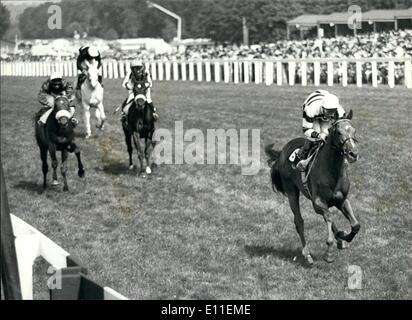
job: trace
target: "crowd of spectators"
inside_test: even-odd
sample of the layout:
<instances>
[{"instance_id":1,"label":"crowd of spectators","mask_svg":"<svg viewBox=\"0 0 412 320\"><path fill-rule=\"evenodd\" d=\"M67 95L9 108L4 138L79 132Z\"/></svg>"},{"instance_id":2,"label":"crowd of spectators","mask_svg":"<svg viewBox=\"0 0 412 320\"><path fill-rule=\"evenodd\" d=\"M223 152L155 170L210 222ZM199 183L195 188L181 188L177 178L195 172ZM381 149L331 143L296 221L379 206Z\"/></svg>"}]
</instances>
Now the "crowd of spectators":
<instances>
[{"instance_id":1,"label":"crowd of spectators","mask_svg":"<svg viewBox=\"0 0 412 320\"><path fill-rule=\"evenodd\" d=\"M248 46L228 45L190 46L182 50L176 49L164 54L157 54L152 51L142 49L135 52L127 52L111 49L102 53L104 59L130 59L174 61L178 60L221 59L238 60L243 59L268 59L273 58L280 59L321 58L358 58L391 57L401 58L412 57L412 30L401 30L399 31L389 31L355 36L342 36L335 38L331 38L300 40L285 40L272 43L265 43ZM55 60L56 56L49 56L37 57L31 56L29 50L23 54L10 56L6 59L25 61L29 60L44 61ZM387 81L387 63L378 63L378 75L380 83ZM404 70L400 64L395 64L395 82L402 82ZM371 81L371 64L363 64L363 75L364 81ZM349 63L348 68L348 82L355 81L356 75L355 64ZM322 64L321 79L326 78L326 65ZM339 68L334 68L334 78L341 78ZM308 76L313 79L313 65L309 64ZM74 58L70 57L57 57L62 60ZM298 68L298 77L301 72Z\"/></svg>"}]
</instances>

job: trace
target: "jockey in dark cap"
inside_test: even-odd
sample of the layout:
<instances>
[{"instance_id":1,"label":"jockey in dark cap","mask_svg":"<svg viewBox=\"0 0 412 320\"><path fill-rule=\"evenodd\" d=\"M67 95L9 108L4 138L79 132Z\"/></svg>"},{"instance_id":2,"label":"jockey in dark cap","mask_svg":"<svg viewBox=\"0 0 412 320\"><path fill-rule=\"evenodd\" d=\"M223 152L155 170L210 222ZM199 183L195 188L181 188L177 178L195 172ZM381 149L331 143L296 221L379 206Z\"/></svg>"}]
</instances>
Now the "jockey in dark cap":
<instances>
[{"instance_id":1,"label":"jockey in dark cap","mask_svg":"<svg viewBox=\"0 0 412 320\"><path fill-rule=\"evenodd\" d=\"M86 62L86 60L89 64L93 62L93 60L97 61L99 70L99 75L98 80L102 85L102 72L101 68L102 66L100 53L96 47L92 46L84 46L79 49L79 55L77 59L77 68L80 72L78 76L76 90L80 90L82 84L86 78L84 71L87 67Z\"/></svg>"},{"instance_id":2,"label":"jockey in dark cap","mask_svg":"<svg viewBox=\"0 0 412 320\"><path fill-rule=\"evenodd\" d=\"M65 80L59 72L53 72L50 76L42 85L39 93L38 94L38 101L42 104L45 111L38 121L38 125L45 125L49 116L53 110L55 98L59 96L66 96L71 103L70 108L71 116L73 116L75 109L73 102L74 100L74 96L73 87L71 83Z\"/></svg>"}]
</instances>

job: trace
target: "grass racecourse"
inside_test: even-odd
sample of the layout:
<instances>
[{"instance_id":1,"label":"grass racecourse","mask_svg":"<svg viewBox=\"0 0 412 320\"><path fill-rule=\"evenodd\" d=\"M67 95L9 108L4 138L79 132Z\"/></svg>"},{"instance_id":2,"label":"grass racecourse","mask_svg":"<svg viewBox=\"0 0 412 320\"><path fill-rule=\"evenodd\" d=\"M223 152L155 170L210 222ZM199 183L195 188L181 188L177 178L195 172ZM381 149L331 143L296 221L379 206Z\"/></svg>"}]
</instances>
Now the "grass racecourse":
<instances>
[{"instance_id":1,"label":"grass racecourse","mask_svg":"<svg viewBox=\"0 0 412 320\"><path fill-rule=\"evenodd\" d=\"M340 250L334 263L328 264L322 260L326 245L327 229L322 217L315 214L308 200L301 200L306 234L315 262L313 268L306 268L299 257L301 248L286 198L272 191L263 147L273 141L279 150L289 139L301 135L301 104L314 87L216 84L176 82L156 82L152 95L161 117L156 127L174 130L175 120L182 120L186 129L260 129L261 169L256 176L243 176L238 165L160 165L149 179L140 178L136 171L128 171L126 147L118 115L114 116L112 112L125 96L120 80L105 80L105 105L108 121L105 131L85 141L82 111L77 109L77 116L80 120L77 142L81 148L86 171L85 179L78 178L74 154L69 157L69 192L64 193L61 185L40 194L42 176L39 152L34 139L33 115L39 108L36 97L43 78L1 78L1 151L12 212L37 228L77 258L88 270L93 279L134 299L412 299L411 139L412 135L412 91L404 88L334 87L329 89L340 96L344 108L354 110L354 123L360 143L361 158L349 168L351 183L350 200L363 228L347 250ZM36 299L47 298L45 280L47 267L40 260L36 265ZM348 265L359 265L363 271L362 290L348 290ZM349 230L349 223L336 210L335 219L340 228Z\"/></svg>"}]
</instances>

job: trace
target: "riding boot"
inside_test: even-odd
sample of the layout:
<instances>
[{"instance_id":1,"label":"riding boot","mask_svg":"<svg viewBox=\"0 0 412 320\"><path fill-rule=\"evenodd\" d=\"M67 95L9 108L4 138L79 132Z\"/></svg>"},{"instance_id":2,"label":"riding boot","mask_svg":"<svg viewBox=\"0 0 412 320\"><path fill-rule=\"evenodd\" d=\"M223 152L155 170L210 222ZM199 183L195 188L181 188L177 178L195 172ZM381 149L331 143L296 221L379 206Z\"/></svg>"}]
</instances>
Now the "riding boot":
<instances>
[{"instance_id":1,"label":"riding boot","mask_svg":"<svg viewBox=\"0 0 412 320\"><path fill-rule=\"evenodd\" d=\"M296 168L297 168L301 171L305 171L306 168L305 167L302 162L304 160L306 160L307 156L313 145L313 142L307 139L306 138L304 145L301 147L296 155L295 159L293 163L293 167Z\"/></svg>"},{"instance_id":2,"label":"riding boot","mask_svg":"<svg viewBox=\"0 0 412 320\"><path fill-rule=\"evenodd\" d=\"M81 88L82 83L84 82L87 76L83 73L80 73L78 76L76 88L76 90L80 90Z\"/></svg>"},{"instance_id":3,"label":"riding boot","mask_svg":"<svg viewBox=\"0 0 412 320\"><path fill-rule=\"evenodd\" d=\"M147 104L151 107L153 114L154 121L157 121L159 118L159 116L157 112L157 109L154 107L153 102L151 102Z\"/></svg>"}]
</instances>

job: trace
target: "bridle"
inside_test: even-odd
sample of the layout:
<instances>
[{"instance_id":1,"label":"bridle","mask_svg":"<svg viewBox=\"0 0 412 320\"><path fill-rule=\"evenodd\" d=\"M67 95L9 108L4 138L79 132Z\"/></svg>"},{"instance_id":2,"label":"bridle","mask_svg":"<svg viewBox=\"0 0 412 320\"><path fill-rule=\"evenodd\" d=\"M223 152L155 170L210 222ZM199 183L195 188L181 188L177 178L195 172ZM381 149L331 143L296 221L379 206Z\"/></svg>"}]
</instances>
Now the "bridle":
<instances>
[{"instance_id":1,"label":"bridle","mask_svg":"<svg viewBox=\"0 0 412 320\"><path fill-rule=\"evenodd\" d=\"M344 147L348 141L352 141L356 143L358 143L358 140L354 137L349 136L342 141L339 140L339 142L337 146L334 142L335 140L334 138L332 142L332 147L335 147L333 148L338 149L343 156L347 156L348 154L347 150L344 150ZM349 122L349 123L352 127L352 124L350 120L348 119L337 119L332 125L332 127L334 131L335 134L336 130L336 125L339 123L344 121Z\"/></svg>"}]
</instances>

